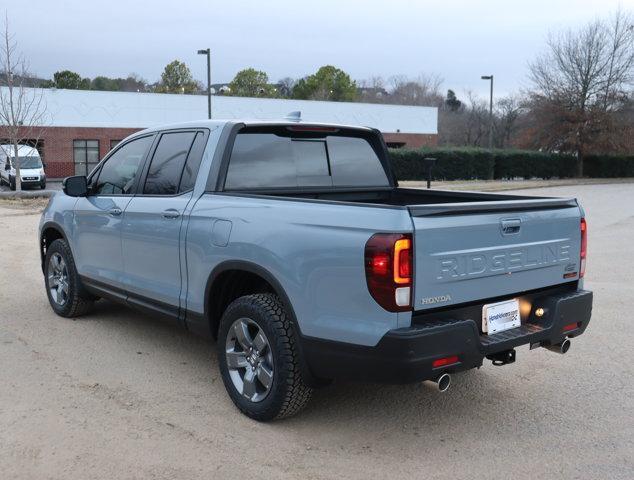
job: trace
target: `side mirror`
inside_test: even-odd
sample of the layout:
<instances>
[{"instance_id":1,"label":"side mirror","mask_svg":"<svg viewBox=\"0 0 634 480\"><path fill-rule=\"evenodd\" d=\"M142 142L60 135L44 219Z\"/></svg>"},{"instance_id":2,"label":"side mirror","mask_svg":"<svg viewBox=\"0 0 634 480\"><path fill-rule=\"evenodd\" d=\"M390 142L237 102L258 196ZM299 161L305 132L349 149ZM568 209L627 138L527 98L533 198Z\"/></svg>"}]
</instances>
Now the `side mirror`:
<instances>
[{"instance_id":1,"label":"side mirror","mask_svg":"<svg viewBox=\"0 0 634 480\"><path fill-rule=\"evenodd\" d=\"M5 162L5 170L7 170L7 171L11 169L11 165L8 161L6 164Z\"/></svg>"},{"instance_id":2,"label":"side mirror","mask_svg":"<svg viewBox=\"0 0 634 480\"><path fill-rule=\"evenodd\" d=\"M42 166L43 168L47 168L47 163L43 162L42 161Z\"/></svg>"},{"instance_id":3,"label":"side mirror","mask_svg":"<svg viewBox=\"0 0 634 480\"><path fill-rule=\"evenodd\" d=\"M62 186L65 194L72 197L82 197L86 196L88 192L87 181L86 176L72 176L64 179Z\"/></svg>"}]
</instances>

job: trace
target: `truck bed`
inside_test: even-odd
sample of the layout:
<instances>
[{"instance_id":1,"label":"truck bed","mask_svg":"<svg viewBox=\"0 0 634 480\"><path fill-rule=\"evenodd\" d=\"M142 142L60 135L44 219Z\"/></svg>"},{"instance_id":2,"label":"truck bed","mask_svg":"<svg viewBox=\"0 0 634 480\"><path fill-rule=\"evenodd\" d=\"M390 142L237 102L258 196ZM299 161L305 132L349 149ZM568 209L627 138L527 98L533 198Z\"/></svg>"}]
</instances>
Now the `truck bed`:
<instances>
[{"instance_id":1,"label":"truck bed","mask_svg":"<svg viewBox=\"0 0 634 480\"><path fill-rule=\"evenodd\" d=\"M418 216L428 212L446 212L457 204L480 204L475 206L462 205L458 210L463 211L485 208L490 209L502 209L507 210L519 206L523 209L532 205L541 208L568 206L576 205L573 199L516 195L500 193L491 193L464 191L452 191L428 189L386 188L369 189L368 188L339 190L311 189L305 187L301 189L282 189L250 190L248 194L255 194L291 198L310 199L339 202L395 206L405 206L409 208L413 216ZM445 207L432 209L428 207L441 205Z\"/></svg>"},{"instance_id":2,"label":"truck bed","mask_svg":"<svg viewBox=\"0 0 634 480\"><path fill-rule=\"evenodd\" d=\"M411 217L415 250L414 310L418 311L475 301L485 296L494 297L513 296L518 293L561 284L579 279L580 223L580 210L575 198L532 197L519 195L394 188L338 191L288 191L250 192L294 199L339 202L343 205L389 206L406 209Z\"/></svg>"}]
</instances>

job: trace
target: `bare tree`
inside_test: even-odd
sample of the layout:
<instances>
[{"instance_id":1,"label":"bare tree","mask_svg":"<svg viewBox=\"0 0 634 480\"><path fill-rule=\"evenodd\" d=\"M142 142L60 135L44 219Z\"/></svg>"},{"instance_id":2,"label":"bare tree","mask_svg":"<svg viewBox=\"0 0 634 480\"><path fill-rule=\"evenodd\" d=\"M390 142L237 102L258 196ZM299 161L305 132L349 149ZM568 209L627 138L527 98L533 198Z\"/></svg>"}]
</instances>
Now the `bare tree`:
<instances>
[{"instance_id":1,"label":"bare tree","mask_svg":"<svg viewBox=\"0 0 634 480\"><path fill-rule=\"evenodd\" d=\"M609 21L596 20L576 31L571 30L549 37L546 53L530 65L530 76L533 86L530 96L531 110L535 115L537 147L575 152L577 156L577 175L583 176L583 158L586 153L603 145L619 141L618 129L612 113L621 108L628 89L632 86L634 62L634 22L631 13L619 10Z\"/></svg>"},{"instance_id":2,"label":"bare tree","mask_svg":"<svg viewBox=\"0 0 634 480\"><path fill-rule=\"evenodd\" d=\"M444 104L439 110L439 143L442 145L465 146L482 146L484 140L489 128L489 114L488 103L483 99L478 97L471 91L466 92L467 101L462 101L460 108L453 110Z\"/></svg>"},{"instance_id":3,"label":"bare tree","mask_svg":"<svg viewBox=\"0 0 634 480\"><path fill-rule=\"evenodd\" d=\"M518 129L518 120L523 110L521 101L519 97L514 95L510 95L497 100L494 111L494 145L498 148L506 148L510 146L512 140Z\"/></svg>"},{"instance_id":4,"label":"bare tree","mask_svg":"<svg viewBox=\"0 0 634 480\"><path fill-rule=\"evenodd\" d=\"M361 102L370 103L385 103L391 101L387 90L383 78L379 76L374 76L367 80L362 80L358 82L359 92L358 100Z\"/></svg>"},{"instance_id":5,"label":"bare tree","mask_svg":"<svg viewBox=\"0 0 634 480\"><path fill-rule=\"evenodd\" d=\"M391 84L390 103L406 105L433 106L438 106L442 105L444 98L440 91L440 87L443 82L442 78L437 75L421 75L416 79L413 80L401 75L390 77L389 82Z\"/></svg>"},{"instance_id":6,"label":"bare tree","mask_svg":"<svg viewBox=\"0 0 634 480\"><path fill-rule=\"evenodd\" d=\"M21 190L21 181L19 157L19 145L26 140L38 142L45 117L46 110L42 91L26 87L26 81L29 77L26 61L17 49L17 44L10 32L8 17L5 12L4 28L0 50L0 70L4 75L6 85L0 87L0 124L13 147L14 152L15 184L15 190Z\"/></svg>"},{"instance_id":7,"label":"bare tree","mask_svg":"<svg viewBox=\"0 0 634 480\"><path fill-rule=\"evenodd\" d=\"M280 96L286 98L291 96L294 87L296 83L296 80L290 77L284 77L278 81L278 89Z\"/></svg>"}]
</instances>

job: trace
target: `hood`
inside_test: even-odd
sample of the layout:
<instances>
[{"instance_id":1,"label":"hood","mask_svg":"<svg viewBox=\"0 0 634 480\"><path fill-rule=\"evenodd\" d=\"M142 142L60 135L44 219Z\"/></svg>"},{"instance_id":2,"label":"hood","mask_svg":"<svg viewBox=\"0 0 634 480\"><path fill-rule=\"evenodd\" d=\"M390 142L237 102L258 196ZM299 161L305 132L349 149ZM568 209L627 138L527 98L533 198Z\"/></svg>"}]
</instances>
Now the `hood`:
<instances>
[{"instance_id":1,"label":"hood","mask_svg":"<svg viewBox=\"0 0 634 480\"><path fill-rule=\"evenodd\" d=\"M23 168L20 169L20 175L23 176L40 175L42 172L42 167L38 167L40 168L31 168L27 169Z\"/></svg>"}]
</instances>

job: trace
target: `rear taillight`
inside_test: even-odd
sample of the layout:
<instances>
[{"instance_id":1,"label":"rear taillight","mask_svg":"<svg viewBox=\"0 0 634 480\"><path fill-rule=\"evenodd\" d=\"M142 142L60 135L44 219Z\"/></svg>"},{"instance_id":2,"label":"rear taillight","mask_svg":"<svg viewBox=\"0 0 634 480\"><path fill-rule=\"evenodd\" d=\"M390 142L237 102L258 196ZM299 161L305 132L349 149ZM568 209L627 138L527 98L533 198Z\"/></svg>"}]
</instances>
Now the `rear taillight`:
<instances>
[{"instance_id":1,"label":"rear taillight","mask_svg":"<svg viewBox=\"0 0 634 480\"><path fill-rule=\"evenodd\" d=\"M580 225L581 237L580 260L580 271L579 276L580 278L584 277L586 268L587 246L587 224L585 218L581 218Z\"/></svg>"},{"instance_id":2,"label":"rear taillight","mask_svg":"<svg viewBox=\"0 0 634 480\"><path fill-rule=\"evenodd\" d=\"M394 234L380 233L372 236L367 242L365 248L365 267L367 284L370 293L377 303L387 310L394 312L411 310L412 264L412 239L411 234Z\"/></svg>"}]
</instances>

